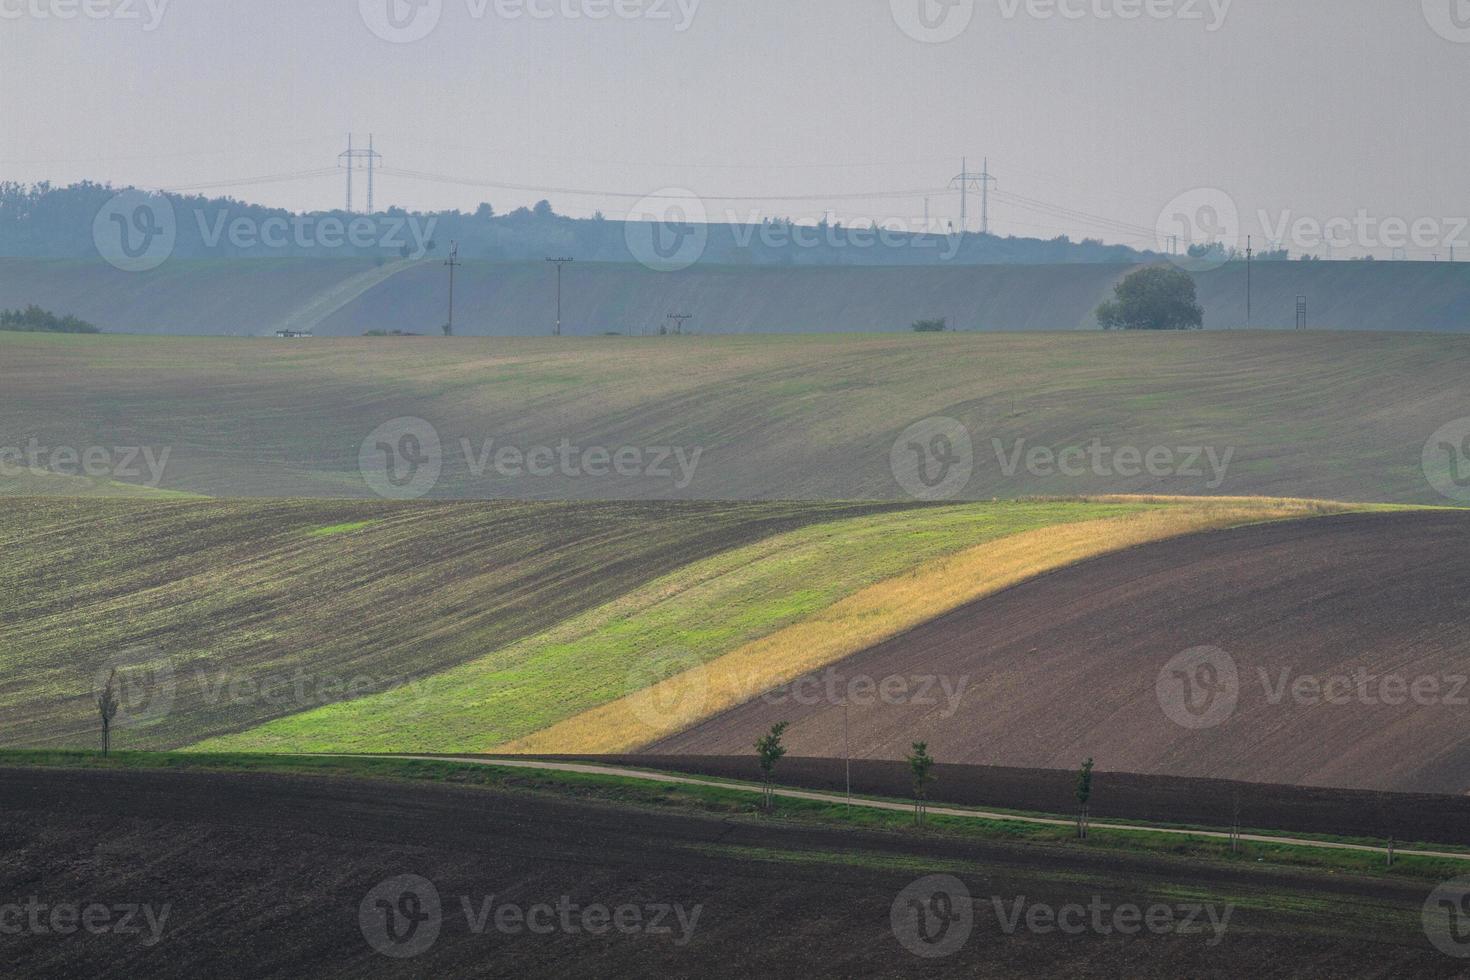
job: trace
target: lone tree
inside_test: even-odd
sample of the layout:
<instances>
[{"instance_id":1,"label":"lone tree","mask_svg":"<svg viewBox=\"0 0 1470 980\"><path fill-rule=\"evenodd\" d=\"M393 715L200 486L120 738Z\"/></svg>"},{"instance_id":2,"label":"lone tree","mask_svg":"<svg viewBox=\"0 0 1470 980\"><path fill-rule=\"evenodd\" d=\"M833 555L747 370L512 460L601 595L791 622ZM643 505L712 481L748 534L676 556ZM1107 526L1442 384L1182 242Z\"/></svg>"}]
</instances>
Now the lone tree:
<instances>
[{"instance_id":1,"label":"lone tree","mask_svg":"<svg viewBox=\"0 0 1470 980\"><path fill-rule=\"evenodd\" d=\"M1083 764L1078 777L1076 793L1079 804L1077 827L1079 839L1087 839L1089 824L1089 805L1092 792L1092 785L1094 762L1090 757Z\"/></svg>"},{"instance_id":2,"label":"lone tree","mask_svg":"<svg viewBox=\"0 0 1470 980\"><path fill-rule=\"evenodd\" d=\"M913 776L915 800L915 826L923 827L927 812L927 786L935 778L932 774L934 759L927 753L927 742L914 742L912 746L912 754L906 758Z\"/></svg>"},{"instance_id":3,"label":"lone tree","mask_svg":"<svg viewBox=\"0 0 1470 980\"><path fill-rule=\"evenodd\" d=\"M1096 311L1098 321L1105 330L1176 330L1203 329L1203 311L1198 303L1195 282L1187 272L1170 266L1153 266L1133 272L1114 288L1114 298L1101 304Z\"/></svg>"},{"instance_id":4,"label":"lone tree","mask_svg":"<svg viewBox=\"0 0 1470 980\"><path fill-rule=\"evenodd\" d=\"M773 800L772 779L775 766L788 750L780 743L785 731L790 725L785 721L774 724L768 733L758 738L755 744L764 781L763 805L768 812L772 807Z\"/></svg>"},{"instance_id":5,"label":"lone tree","mask_svg":"<svg viewBox=\"0 0 1470 980\"><path fill-rule=\"evenodd\" d=\"M116 668L110 672L107 682L97 697L97 705L102 725L102 750L105 758L110 752L110 726L119 706L115 691Z\"/></svg>"}]
</instances>

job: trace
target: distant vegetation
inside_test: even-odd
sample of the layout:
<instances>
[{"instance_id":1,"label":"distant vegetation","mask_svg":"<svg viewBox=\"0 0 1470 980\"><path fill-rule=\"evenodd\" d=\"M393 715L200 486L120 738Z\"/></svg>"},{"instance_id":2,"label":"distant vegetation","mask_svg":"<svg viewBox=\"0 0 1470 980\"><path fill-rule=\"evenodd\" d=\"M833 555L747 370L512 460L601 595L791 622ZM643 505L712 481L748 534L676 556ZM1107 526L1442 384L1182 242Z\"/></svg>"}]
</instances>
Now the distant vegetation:
<instances>
[{"instance_id":1,"label":"distant vegetation","mask_svg":"<svg viewBox=\"0 0 1470 980\"><path fill-rule=\"evenodd\" d=\"M22 332L41 332L87 334L96 334L101 332L96 326L70 315L61 318L33 304L22 310L0 310L0 330Z\"/></svg>"},{"instance_id":2,"label":"distant vegetation","mask_svg":"<svg viewBox=\"0 0 1470 980\"><path fill-rule=\"evenodd\" d=\"M225 198L167 195L176 227L175 258L292 257L377 257L389 260L437 252L436 242L458 241L461 258L511 262L541 259L548 254L568 254L584 261L632 263L624 222L603 217L574 218L556 213L547 200L501 214L488 202L471 211L412 212L390 207L370 219L337 211L298 216L288 211ZM718 212L712 208L703 263L767 266L1138 263L1148 256L1133 249L1092 239L1075 242L1063 235L1048 240L975 234L956 236L910 232L894 226L877 235L871 226L821 222L803 227L786 218ZM121 188L86 181L66 187L0 181L0 256L35 258L98 258L92 230L95 218ZM309 229L331 218L343 224L371 219L378 230L362 248L322 231L299 240L293 232L276 248L255 239L238 240L224 231L241 219L258 230L268 221L290 228L299 217Z\"/></svg>"},{"instance_id":3,"label":"distant vegetation","mask_svg":"<svg viewBox=\"0 0 1470 980\"><path fill-rule=\"evenodd\" d=\"M937 319L922 319L913 323L912 327L913 331L923 333L936 332L934 333L947 331L947 322L945 318Z\"/></svg>"},{"instance_id":4,"label":"distant vegetation","mask_svg":"<svg viewBox=\"0 0 1470 980\"><path fill-rule=\"evenodd\" d=\"M1131 273L1114 290L1114 298L1102 304L1097 311L1097 319L1104 330L1175 330L1202 329L1204 312L1197 301L1196 287L1192 277L1182 270L1167 266L1154 266Z\"/></svg>"}]
</instances>

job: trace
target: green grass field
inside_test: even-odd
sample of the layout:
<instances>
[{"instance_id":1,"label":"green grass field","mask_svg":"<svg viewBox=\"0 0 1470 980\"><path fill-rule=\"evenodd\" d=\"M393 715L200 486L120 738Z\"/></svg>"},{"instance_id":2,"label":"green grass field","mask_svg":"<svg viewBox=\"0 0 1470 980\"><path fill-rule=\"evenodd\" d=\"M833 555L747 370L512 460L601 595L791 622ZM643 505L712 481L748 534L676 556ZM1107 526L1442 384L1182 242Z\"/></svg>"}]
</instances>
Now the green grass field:
<instances>
[{"instance_id":1,"label":"green grass field","mask_svg":"<svg viewBox=\"0 0 1470 980\"><path fill-rule=\"evenodd\" d=\"M435 497L518 498L870 499L904 497L890 467L890 451L909 424L940 415L963 422L975 449L974 473L960 493L966 499L1129 493L1256 495L1444 504L1420 470L1423 446L1440 426L1464 415L1463 379L1470 370L1470 337L1453 335L1210 332L1170 336L1081 334L858 335L701 337L320 339L310 342L133 336L84 337L0 334L6 386L0 449L25 445L170 449L162 487L219 496L370 496L357 462L363 441L381 423L412 416L433 423L445 450ZM488 439L497 447L679 447L702 452L694 478L684 486L662 476L529 475L474 469ZM1076 474L1008 462L1018 452L1089 447L1095 439L1105 448L1176 451L1175 464L1152 474L1112 464ZM1228 466L1185 465L1191 449L1211 449Z\"/></svg>"},{"instance_id":2,"label":"green grass field","mask_svg":"<svg viewBox=\"0 0 1470 980\"><path fill-rule=\"evenodd\" d=\"M119 742L138 748L174 747L344 698L398 688L487 655L698 560L807 524L875 512L874 506L783 504L443 504L287 501L142 501L17 497L0 503L0 670L0 741L7 745L75 745L95 742L95 692L112 664L122 664L125 700Z\"/></svg>"},{"instance_id":3,"label":"green grass field","mask_svg":"<svg viewBox=\"0 0 1470 980\"><path fill-rule=\"evenodd\" d=\"M1162 505L1059 502L1003 505L968 505L889 513L809 526L697 561L550 628L428 679L414 688L329 705L278 719L242 733L210 739L196 747L206 751L478 751L525 736L670 676L714 660L737 647L819 613L862 588L907 573L936 558L994 539L1058 524L1130 515Z\"/></svg>"},{"instance_id":4,"label":"green grass field","mask_svg":"<svg viewBox=\"0 0 1470 980\"><path fill-rule=\"evenodd\" d=\"M694 670L711 679L706 715L730 697L744 699L1009 582L1119 547L1209 528L1332 512L1341 507L1291 502L1124 499L938 505L111 500L31 497L2 501L0 586L1 746L88 747L98 738L94 697L113 666L119 667L123 707L115 738L121 748L295 751L477 751L536 735L581 751L625 749L703 715L629 719L629 697L680 683Z\"/></svg>"}]
</instances>

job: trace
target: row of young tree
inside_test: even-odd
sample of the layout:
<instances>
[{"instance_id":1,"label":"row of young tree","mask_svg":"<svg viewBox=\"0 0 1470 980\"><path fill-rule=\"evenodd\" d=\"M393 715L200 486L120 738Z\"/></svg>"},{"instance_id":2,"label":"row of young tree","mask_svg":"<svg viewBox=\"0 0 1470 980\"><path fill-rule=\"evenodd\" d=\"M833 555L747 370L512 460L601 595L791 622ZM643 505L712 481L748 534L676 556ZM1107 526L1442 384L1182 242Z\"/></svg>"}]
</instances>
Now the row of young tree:
<instances>
[{"instance_id":1,"label":"row of young tree","mask_svg":"<svg viewBox=\"0 0 1470 980\"><path fill-rule=\"evenodd\" d=\"M918 741L911 744L911 751L905 760L912 778L914 826L922 828L926 824L929 804L929 787L937 780L934 771L936 761L929 752L927 742ZM773 725L771 729L756 740L755 747L762 776L762 808L768 813L773 811L775 795L774 777L776 766L787 753L783 738L790 724L783 721ZM1089 758L1083 764L1078 774L1076 789L1078 808L1076 820L1076 831L1079 839L1087 839L1090 826L1090 803L1092 795L1094 760Z\"/></svg>"}]
</instances>

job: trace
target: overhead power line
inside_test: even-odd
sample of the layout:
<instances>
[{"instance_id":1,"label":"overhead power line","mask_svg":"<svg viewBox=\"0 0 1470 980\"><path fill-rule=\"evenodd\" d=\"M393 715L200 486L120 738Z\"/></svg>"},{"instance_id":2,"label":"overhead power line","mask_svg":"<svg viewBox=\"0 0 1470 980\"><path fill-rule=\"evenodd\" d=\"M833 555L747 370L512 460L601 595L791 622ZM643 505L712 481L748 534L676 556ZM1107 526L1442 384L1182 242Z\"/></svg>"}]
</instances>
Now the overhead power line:
<instances>
[{"instance_id":1,"label":"overhead power line","mask_svg":"<svg viewBox=\"0 0 1470 980\"><path fill-rule=\"evenodd\" d=\"M527 184L479 178L467 178L386 167L379 170L381 174L439 183L463 186L541 193L614 198L668 200L686 200L692 195L684 193L653 193ZM722 195L701 193L695 196L704 201L785 201L819 201L877 199L916 198L944 192L931 187L910 190L847 192L843 191L814 194L796 194Z\"/></svg>"}]
</instances>

